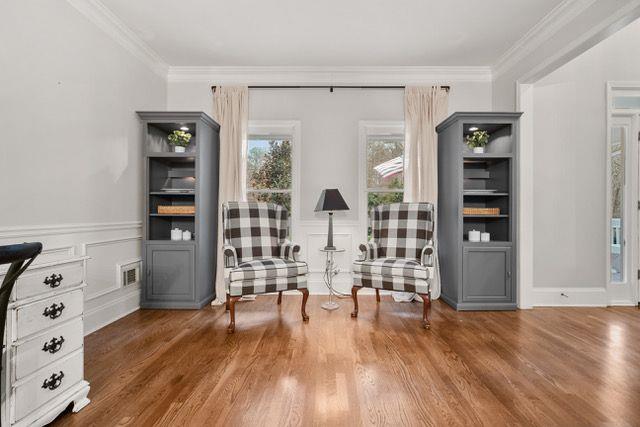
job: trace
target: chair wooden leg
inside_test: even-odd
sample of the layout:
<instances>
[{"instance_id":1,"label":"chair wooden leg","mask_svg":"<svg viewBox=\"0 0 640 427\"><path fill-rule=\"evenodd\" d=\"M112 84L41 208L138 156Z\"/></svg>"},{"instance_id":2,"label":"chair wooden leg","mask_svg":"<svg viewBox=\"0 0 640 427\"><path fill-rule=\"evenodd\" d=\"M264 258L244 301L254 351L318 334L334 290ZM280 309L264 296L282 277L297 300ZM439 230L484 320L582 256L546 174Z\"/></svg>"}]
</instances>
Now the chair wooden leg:
<instances>
[{"instance_id":1,"label":"chair wooden leg","mask_svg":"<svg viewBox=\"0 0 640 427\"><path fill-rule=\"evenodd\" d=\"M282 291L279 291L278 294L277 304L280 305L282 301Z\"/></svg>"},{"instance_id":2,"label":"chair wooden leg","mask_svg":"<svg viewBox=\"0 0 640 427\"><path fill-rule=\"evenodd\" d=\"M303 321L305 322L309 320L309 316L306 313L306 305L308 298L309 294L308 289L304 288L306 289L299 289L303 296L301 308L301 312Z\"/></svg>"},{"instance_id":3,"label":"chair wooden leg","mask_svg":"<svg viewBox=\"0 0 640 427\"><path fill-rule=\"evenodd\" d=\"M376 302L378 303L380 302L380 298L379 289L375 289L376 295Z\"/></svg>"},{"instance_id":4,"label":"chair wooden leg","mask_svg":"<svg viewBox=\"0 0 640 427\"><path fill-rule=\"evenodd\" d=\"M226 301L225 308L226 306L226 311L229 311L230 309L230 296L227 292L226 297Z\"/></svg>"},{"instance_id":5,"label":"chair wooden leg","mask_svg":"<svg viewBox=\"0 0 640 427\"><path fill-rule=\"evenodd\" d=\"M351 291L354 304L354 309L351 314L351 317L356 318L358 315L358 306L357 293L360 289L361 288L357 286L353 286Z\"/></svg>"},{"instance_id":6,"label":"chair wooden leg","mask_svg":"<svg viewBox=\"0 0 640 427\"><path fill-rule=\"evenodd\" d=\"M428 316L429 316L429 312L431 303L430 293L428 294L419 294L423 300L423 318L422 322L423 326L426 330L430 328L430 324Z\"/></svg>"},{"instance_id":7,"label":"chair wooden leg","mask_svg":"<svg viewBox=\"0 0 640 427\"><path fill-rule=\"evenodd\" d=\"M234 333L235 329L235 303L242 298L238 296L232 296L234 297L229 297L229 305L230 323L228 327L228 333Z\"/></svg>"}]
</instances>

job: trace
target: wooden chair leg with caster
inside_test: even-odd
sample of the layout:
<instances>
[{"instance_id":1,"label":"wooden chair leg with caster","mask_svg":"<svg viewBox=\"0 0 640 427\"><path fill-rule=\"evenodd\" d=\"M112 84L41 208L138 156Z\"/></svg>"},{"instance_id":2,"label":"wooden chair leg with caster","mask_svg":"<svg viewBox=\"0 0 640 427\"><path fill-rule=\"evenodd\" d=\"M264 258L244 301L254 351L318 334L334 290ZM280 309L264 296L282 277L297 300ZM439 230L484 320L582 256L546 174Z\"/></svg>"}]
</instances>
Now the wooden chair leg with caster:
<instances>
[{"instance_id":1,"label":"wooden chair leg with caster","mask_svg":"<svg viewBox=\"0 0 640 427\"><path fill-rule=\"evenodd\" d=\"M280 305L281 305L282 299L282 291L279 291L278 294L277 304Z\"/></svg>"},{"instance_id":2,"label":"wooden chair leg with caster","mask_svg":"<svg viewBox=\"0 0 640 427\"><path fill-rule=\"evenodd\" d=\"M309 320L309 316L306 313L306 305L308 298L309 294L308 289L304 288L305 289L299 289L303 296L301 308L301 312L303 321L305 322Z\"/></svg>"},{"instance_id":3,"label":"wooden chair leg with caster","mask_svg":"<svg viewBox=\"0 0 640 427\"><path fill-rule=\"evenodd\" d=\"M428 317L431 303L430 293L428 294L419 294L423 300L423 317L422 322L423 326L426 330L430 328L430 324L429 319Z\"/></svg>"},{"instance_id":4,"label":"wooden chair leg with caster","mask_svg":"<svg viewBox=\"0 0 640 427\"><path fill-rule=\"evenodd\" d=\"M354 286L353 286L351 291L354 304L354 309L351 314L351 317L356 318L358 315L358 306L357 293L360 289L360 287Z\"/></svg>"},{"instance_id":5,"label":"wooden chair leg with caster","mask_svg":"<svg viewBox=\"0 0 640 427\"><path fill-rule=\"evenodd\" d=\"M227 330L229 334L234 333L235 329L235 303L242 298L238 296L232 296L234 297L229 297L229 305L230 323Z\"/></svg>"},{"instance_id":6,"label":"wooden chair leg with caster","mask_svg":"<svg viewBox=\"0 0 640 427\"><path fill-rule=\"evenodd\" d=\"M379 289L375 289L376 297L376 302L379 303L380 301L380 296Z\"/></svg>"}]
</instances>

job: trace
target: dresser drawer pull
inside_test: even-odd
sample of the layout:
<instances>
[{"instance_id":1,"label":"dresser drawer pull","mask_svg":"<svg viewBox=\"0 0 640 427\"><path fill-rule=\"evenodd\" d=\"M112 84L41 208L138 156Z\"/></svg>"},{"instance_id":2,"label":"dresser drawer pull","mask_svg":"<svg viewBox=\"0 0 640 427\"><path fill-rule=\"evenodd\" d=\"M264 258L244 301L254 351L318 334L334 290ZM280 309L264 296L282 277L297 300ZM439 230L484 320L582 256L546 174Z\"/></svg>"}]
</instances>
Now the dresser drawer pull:
<instances>
[{"instance_id":1,"label":"dresser drawer pull","mask_svg":"<svg viewBox=\"0 0 640 427\"><path fill-rule=\"evenodd\" d=\"M49 379L46 379L43 383L42 388L46 389L53 390L57 389L62 383L62 379L64 378L64 374L61 370L58 374L52 374Z\"/></svg>"},{"instance_id":2,"label":"dresser drawer pull","mask_svg":"<svg viewBox=\"0 0 640 427\"><path fill-rule=\"evenodd\" d=\"M51 319L55 319L59 317L62 313L65 307L62 301L59 305L55 303L45 309L43 313L43 316L48 317Z\"/></svg>"},{"instance_id":3,"label":"dresser drawer pull","mask_svg":"<svg viewBox=\"0 0 640 427\"><path fill-rule=\"evenodd\" d=\"M63 336L58 337L60 338L52 338L49 342L45 342L44 347L43 345L42 351L47 352L54 354L59 351L62 347L62 345L65 341Z\"/></svg>"},{"instance_id":4,"label":"dresser drawer pull","mask_svg":"<svg viewBox=\"0 0 640 427\"><path fill-rule=\"evenodd\" d=\"M43 283L53 288L59 287L64 277L60 274L56 275L57 274L53 274L50 276L45 278L44 282Z\"/></svg>"}]
</instances>

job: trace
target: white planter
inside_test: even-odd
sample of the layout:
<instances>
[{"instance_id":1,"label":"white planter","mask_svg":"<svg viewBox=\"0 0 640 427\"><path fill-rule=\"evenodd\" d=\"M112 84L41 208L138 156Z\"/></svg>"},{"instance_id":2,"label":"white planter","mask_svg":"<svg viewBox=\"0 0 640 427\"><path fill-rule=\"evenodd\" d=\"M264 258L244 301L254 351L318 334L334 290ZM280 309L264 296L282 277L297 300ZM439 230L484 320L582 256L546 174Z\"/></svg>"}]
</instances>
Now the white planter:
<instances>
[{"instance_id":1,"label":"white planter","mask_svg":"<svg viewBox=\"0 0 640 427\"><path fill-rule=\"evenodd\" d=\"M474 147L473 149L473 153L476 154L481 154L485 152L484 149L484 147Z\"/></svg>"},{"instance_id":2,"label":"white planter","mask_svg":"<svg viewBox=\"0 0 640 427\"><path fill-rule=\"evenodd\" d=\"M184 153L186 151L186 147L180 146L174 146L174 152L177 153Z\"/></svg>"}]
</instances>

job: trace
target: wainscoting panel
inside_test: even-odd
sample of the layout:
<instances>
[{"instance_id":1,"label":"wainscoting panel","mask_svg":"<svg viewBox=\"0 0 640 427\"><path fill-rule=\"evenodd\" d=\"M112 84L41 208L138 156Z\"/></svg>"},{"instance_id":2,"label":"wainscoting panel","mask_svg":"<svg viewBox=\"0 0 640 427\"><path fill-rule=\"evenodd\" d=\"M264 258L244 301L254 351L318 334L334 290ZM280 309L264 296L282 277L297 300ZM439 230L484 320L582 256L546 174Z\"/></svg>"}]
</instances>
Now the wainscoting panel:
<instances>
[{"instance_id":1,"label":"wainscoting panel","mask_svg":"<svg viewBox=\"0 0 640 427\"><path fill-rule=\"evenodd\" d=\"M87 261L85 300L84 330L86 335L138 309L140 305L140 287L138 283L122 287L117 274L119 264L126 264L141 257L141 221L131 222L32 226L28 227L10 227L0 228L0 245L37 241L43 243L43 251L34 264L42 264L85 254L92 258Z\"/></svg>"}]
</instances>

